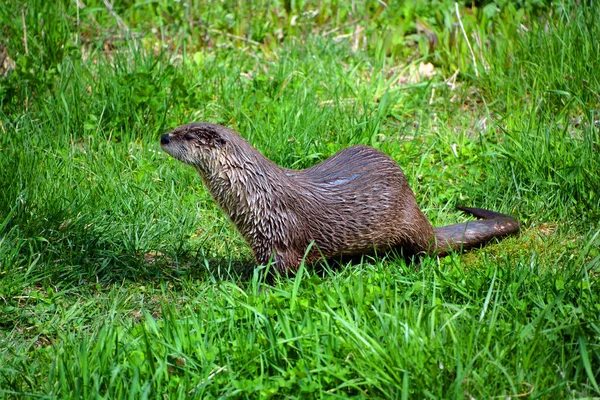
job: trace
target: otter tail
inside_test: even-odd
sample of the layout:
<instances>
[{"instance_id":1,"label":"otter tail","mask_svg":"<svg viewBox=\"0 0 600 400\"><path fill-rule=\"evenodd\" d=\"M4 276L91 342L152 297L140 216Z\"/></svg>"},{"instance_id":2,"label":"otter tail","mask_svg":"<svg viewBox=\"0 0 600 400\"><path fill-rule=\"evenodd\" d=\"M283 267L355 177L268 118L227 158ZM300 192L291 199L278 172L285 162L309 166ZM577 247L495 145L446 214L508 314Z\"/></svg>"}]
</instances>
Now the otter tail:
<instances>
[{"instance_id":1,"label":"otter tail","mask_svg":"<svg viewBox=\"0 0 600 400\"><path fill-rule=\"evenodd\" d=\"M446 254L451 250L465 250L476 247L481 247L495 238L499 239L519 232L520 228L520 224L518 220L510 216L492 211L477 208L459 207L457 209L481 219L475 221L471 221L464 223L455 224L443 227L434 228L435 235L437 240L436 252L440 255Z\"/></svg>"}]
</instances>

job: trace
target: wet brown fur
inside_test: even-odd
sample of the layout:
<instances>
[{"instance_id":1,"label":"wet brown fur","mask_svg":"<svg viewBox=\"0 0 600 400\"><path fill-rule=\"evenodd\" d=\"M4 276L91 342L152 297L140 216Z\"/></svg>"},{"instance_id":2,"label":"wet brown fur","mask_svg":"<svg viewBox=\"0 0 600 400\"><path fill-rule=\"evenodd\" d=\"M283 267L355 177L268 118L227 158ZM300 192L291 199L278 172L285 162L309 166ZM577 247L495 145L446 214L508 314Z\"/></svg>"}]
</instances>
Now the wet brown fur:
<instances>
[{"instance_id":1,"label":"wet brown fur","mask_svg":"<svg viewBox=\"0 0 600 400\"><path fill-rule=\"evenodd\" d=\"M463 211L483 219L434 229L416 204L415 198L401 169L392 158L378 150L367 146L353 146L342 150L319 164L304 170L283 169L266 158L234 131L219 125L204 123L193 123L179 127L161 137L161 144L164 150L176 159L195 167L212 195L250 245L258 262L264 265L273 260L278 271L284 273L296 271L303 259L310 263L322 258L349 256L395 249L407 256L422 254L445 254L449 251L481 246L491 240L519 232L519 223L514 218L488 210L458 207Z\"/></svg>"}]
</instances>

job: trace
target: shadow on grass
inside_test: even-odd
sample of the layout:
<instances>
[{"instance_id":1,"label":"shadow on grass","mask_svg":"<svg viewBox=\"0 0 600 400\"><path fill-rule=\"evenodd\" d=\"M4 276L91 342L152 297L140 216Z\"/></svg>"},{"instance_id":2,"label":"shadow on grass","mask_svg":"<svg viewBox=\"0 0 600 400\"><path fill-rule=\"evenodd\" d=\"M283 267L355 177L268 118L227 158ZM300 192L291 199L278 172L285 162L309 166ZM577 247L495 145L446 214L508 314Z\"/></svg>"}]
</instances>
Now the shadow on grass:
<instances>
[{"instance_id":1,"label":"shadow on grass","mask_svg":"<svg viewBox=\"0 0 600 400\"><path fill-rule=\"evenodd\" d=\"M110 221L99 222L84 217L70 218L55 215L46 217L36 217L34 221L11 221L0 234L3 246L1 254L4 259L0 269L4 281L20 281L21 285L12 285L16 287L47 286L71 287L94 283L107 284L126 281L139 282L149 281L153 282L189 280L211 281L222 280L244 281L251 277L256 263L244 255L225 257L215 256L208 243L198 248L192 248L185 238L169 237L168 232L160 232L159 240L155 237L132 240L133 234L123 230ZM168 242L178 244L177 248Z\"/></svg>"},{"instance_id":2,"label":"shadow on grass","mask_svg":"<svg viewBox=\"0 0 600 400\"><path fill-rule=\"evenodd\" d=\"M161 218L142 214L138 221L138 217L126 218L116 209L110 210L56 209L52 207L32 209L22 207L6 220L0 235L13 252L4 254L6 261L0 267L4 283L0 282L0 286L11 287L10 294L18 296L27 290L54 287L65 289L95 284L106 285L129 282L144 283L155 286L167 281L176 288L182 283L192 281L213 283L229 281L243 288L257 280L272 283L280 279L293 278L296 270L285 276L278 276L272 265L267 268L257 264L248 251L238 252L229 250L224 254L219 242L224 239L219 235L207 237L201 242L191 240L187 235L192 227L178 223L158 222ZM380 261L386 258L397 263L419 269L418 262L397 252L389 252L385 254L369 254L317 262L307 267L309 272L321 278L334 274L349 264L358 265Z\"/></svg>"}]
</instances>

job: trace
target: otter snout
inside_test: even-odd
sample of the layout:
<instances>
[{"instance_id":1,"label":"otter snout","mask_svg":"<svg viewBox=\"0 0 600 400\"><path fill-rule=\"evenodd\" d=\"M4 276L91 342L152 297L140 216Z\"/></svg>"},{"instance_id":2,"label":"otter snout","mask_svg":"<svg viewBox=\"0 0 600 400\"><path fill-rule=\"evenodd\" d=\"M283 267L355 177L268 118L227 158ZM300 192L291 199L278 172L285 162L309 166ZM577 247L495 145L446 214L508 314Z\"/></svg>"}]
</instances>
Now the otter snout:
<instances>
[{"instance_id":1,"label":"otter snout","mask_svg":"<svg viewBox=\"0 0 600 400\"><path fill-rule=\"evenodd\" d=\"M169 133L166 133L161 136L161 145L165 145L169 144L171 140L170 135Z\"/></svg>"}]
</instances>

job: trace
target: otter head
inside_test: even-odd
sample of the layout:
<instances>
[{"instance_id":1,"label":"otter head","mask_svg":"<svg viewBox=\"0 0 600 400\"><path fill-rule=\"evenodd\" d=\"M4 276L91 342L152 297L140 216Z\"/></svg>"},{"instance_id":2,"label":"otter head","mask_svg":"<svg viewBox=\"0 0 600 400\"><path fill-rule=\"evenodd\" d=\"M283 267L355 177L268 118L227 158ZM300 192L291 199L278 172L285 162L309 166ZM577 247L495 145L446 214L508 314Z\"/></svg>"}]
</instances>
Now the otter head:
<instances>
[{"instance_id":1,"label":"otter head","mask_svg":"<svg viewBox=\"0 0 600 400\"><path fill-rule=\"evenodd\" d=\"M226 133L221 126L205 123L192 123L178 127L171 132L161 135L161 146L169 155L182 162L203 170L217 158L227 141L225 137Z\"/></svg>"}]
</instances>

